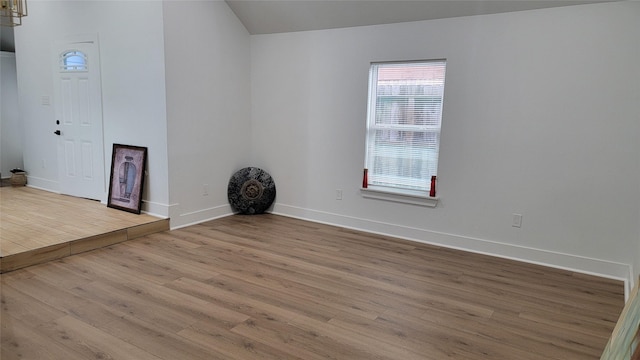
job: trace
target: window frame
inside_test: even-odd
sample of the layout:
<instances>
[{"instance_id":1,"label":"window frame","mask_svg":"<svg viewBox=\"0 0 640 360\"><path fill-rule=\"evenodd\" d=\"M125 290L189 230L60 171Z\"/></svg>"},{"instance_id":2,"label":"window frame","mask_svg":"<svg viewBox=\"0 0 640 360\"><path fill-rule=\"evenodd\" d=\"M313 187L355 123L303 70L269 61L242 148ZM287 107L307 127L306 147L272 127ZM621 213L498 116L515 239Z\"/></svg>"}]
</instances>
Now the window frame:
<instances>
[{"instance_id":1,"label":"window frame","mask_svg":"<svg viewBox=\"0 0 640 360\"><path fill-rule=\"evenodd\" d=\"M68 49L61 53L59 59L60 63L59 64L61 72L88 72L88 57L86 53L80 50L74 49ZM82 60L78 62L75 62L75 59ZM72 58L74 61L70 61Z\"/></svg>"},{"instance_id":2,"label":"window frame","mask_svg":"<svg viewBox=\"0 0 640 360\"><path fill-rule=\"evenodd\" d=\"M370 178L373 161L372 149L377 131L386 130L399 132L408 131L415 133L423 133L425 137L434 134L437 138L435 145L436 157L435 174L437 170L439 158L440 136L443 115L446 68L447 59L432 59L426 60L382 62L371 62L369 69L368 95L365 140L365 168L369 170ZM411 99L433 97L433 94L422 94L378 95L378 82L379 68L389 65L405 65L409 66L423 64L427 65L431 64L442 66L442 77L441 92L436 96L439 102L437 125L429 124L427 120L425 124L381 124L376 122L378 108L376 107L381 97L396 98L407 98L407 103L411 103ZM434 207L436 207L439 197L429 197L429 183L422 188L416 188L408 185L406 180L404 186L401 184L408 176L400 176L398 181L392 186L388 186L377 184L370 184L366 187L361 187L361 193L363 197ZM421 176L421 181L430 181L430 174L426 179ZM426 79L416 80L417 83L430 81ZM380 179L380 175L375 175Z\"/></svg>"}]
</instances>

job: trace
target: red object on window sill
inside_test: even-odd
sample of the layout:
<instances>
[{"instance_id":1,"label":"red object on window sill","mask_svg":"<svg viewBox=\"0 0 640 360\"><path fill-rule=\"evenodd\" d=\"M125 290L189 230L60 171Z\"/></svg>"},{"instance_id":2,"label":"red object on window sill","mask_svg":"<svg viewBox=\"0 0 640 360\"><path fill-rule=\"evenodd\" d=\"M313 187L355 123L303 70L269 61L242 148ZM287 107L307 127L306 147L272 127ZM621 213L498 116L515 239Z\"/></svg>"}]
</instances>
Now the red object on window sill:
<instances>
[{"instance_id":1,"label":"red object on window sill","mask_svg":"<svg viewBox=\"0 0 640 360\"><path fill-rule=\"evenodd\" d=\"M436 176L432 176L431 179L431 183L429 196L431 197L435 197L436 195Z\"/></svg>"},{"instance_id":2,"label":"red object on window sill","mask_svg":"<svg viewBox=\"0 0 640 360\"><path fill-rule=\"evenodd\" d=\"M368 188L368 169L365 168L363 172L363 179L362 188Z\"/></svg>"}]
</instances>

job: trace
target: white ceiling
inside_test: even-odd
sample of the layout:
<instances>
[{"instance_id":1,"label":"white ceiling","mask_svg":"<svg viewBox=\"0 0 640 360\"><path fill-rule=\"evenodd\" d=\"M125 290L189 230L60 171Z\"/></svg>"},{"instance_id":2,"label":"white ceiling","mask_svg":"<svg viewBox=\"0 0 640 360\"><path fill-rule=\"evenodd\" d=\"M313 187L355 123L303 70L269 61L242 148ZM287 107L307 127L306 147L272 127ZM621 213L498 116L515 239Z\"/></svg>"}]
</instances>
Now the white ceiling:
<instances>
[{"instance_id":1,"label":"white ceiling","mask_svg":"<svg viewBox=\"0 0 640 360\"><path fill-rule=\"evenodd\" d=\"M251 34L263 34L371 25L476 15L508 12L610 1L616 0L453 0L278 0L225 0Z\"/></svg>"},{"instance_id":2,"label":"white ceiling","mask_svg":"<svg viewBox=\"0 0 640 360\"><path fill-rule=\"evenodd\" d=\"M517 11L620 0L225 0L251 34L262 34L323 29L404 22ZM0 48L4 51L14 51L13 29L0 26Z\"/></svg>"}]
</instances>

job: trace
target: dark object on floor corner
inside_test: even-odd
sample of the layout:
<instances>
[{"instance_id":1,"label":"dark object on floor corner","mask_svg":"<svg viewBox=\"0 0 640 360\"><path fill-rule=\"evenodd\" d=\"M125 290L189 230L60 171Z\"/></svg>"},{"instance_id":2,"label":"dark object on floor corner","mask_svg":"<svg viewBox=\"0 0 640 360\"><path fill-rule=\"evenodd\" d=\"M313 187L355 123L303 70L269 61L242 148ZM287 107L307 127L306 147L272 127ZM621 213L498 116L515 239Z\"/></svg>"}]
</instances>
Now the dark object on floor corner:
<instances>
[{"instance_id":1,"label":"dark object on floor corner","mask_svg":"<svg viewBox=\"0 0 640 360\"><path fill-rule=\"evenodd\" d=\"M25 186L27 183L27 174L24 170L18 169L13 169L9 171L12 173L10 180L11 186L15 187L20 186Z\"/></svg>"},{"instance_id":2,"label":"dark object on floor corner","mask_svg":"<svg viewBox=\"0 0 640 360\"><path fill-rule=\"evenodd\" d=\"M275 199L276 191L275 184L271 176L265 171L259 168L253 167L246 167L233 174L229 182L228 189L228 198L233 211L243 214L260 214L265 212L271 205Z\"/></svg>"}]
</instances>

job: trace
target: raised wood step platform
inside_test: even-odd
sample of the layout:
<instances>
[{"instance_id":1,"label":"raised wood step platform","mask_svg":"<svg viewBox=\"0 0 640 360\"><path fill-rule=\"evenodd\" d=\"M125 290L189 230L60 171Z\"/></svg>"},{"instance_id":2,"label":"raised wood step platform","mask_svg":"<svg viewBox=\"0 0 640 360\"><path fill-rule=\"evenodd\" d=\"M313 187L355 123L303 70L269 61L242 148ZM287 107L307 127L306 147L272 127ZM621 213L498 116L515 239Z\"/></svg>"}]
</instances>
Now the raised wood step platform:
<instances>
[{"instance_id":1,"label":"raised wood step platform","mask_svg":"<svg viewBox=\"0 0 640 360\"><path fill-rule=\"evenodd\" d=\"M138 215L110 208L100 202L52 193L28 187L0 187L0 273L6 272L72 255L169 229L169 220L143 214Z\"/></svg>"}]
</instances>

